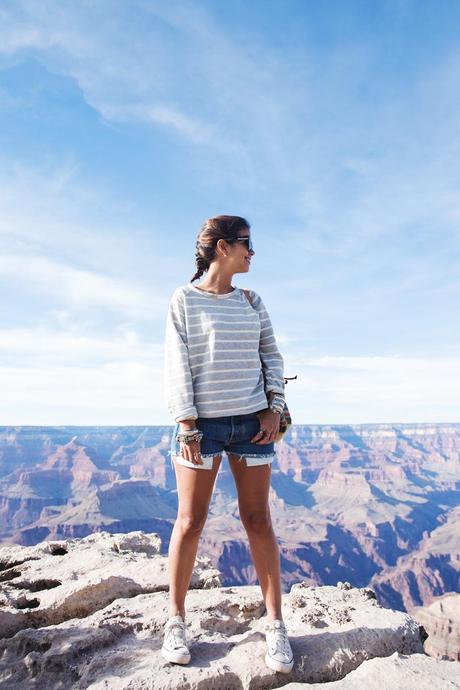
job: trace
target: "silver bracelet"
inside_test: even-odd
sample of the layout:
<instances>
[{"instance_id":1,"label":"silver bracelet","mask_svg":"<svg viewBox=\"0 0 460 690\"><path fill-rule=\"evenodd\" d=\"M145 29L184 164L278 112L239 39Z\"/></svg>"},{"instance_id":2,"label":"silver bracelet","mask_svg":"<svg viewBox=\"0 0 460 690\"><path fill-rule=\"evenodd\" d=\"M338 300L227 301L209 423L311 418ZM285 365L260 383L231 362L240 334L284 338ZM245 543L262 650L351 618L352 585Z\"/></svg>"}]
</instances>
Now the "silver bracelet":
<instances>
[{"instance_id":1,"label":"silver bracelet","mask_svg":"<svg viewBox=\"0 0 460 690\"><path fill-rule=\"evenodd\" d=\"M279 405L273 404L274 405L270 405L270 409L274 412L280 414L283 412L284 408L284 403L283 405Z\"/></svg>"},{"instance_id":2,"label":"silver bracelet","mask_svg":"<svg viewBox=\"0 0 460 690\"><path fill-rule=\"evenodd\" d=\"M203 437L203 432L197 429L188 430L181 432L176 433L176 440L183 443L187 444L194 441L200 441Z\"/></svg>"},{"instance_id":3,"label":"silver bracelet","mask_svg":"<svg viewBox=\"0 0 460 690\"><path fill-rule=\"evenodd\" d=\"M284 397L280 394L274 394L269 406L273 411L281 414L284 409L285 401Z\"/></svg>"},{"instance_id":4,"label":"silver bracelet","mask_svg":"<svg viewBox=\"0 0 460 690\"><path fill-rule=\"evenodd\" d=\"M194 427L190 429L181 429L179 426L177 433L179 433L185 436L188 435L192 435L198 432L200 430L196 427Z\"/></svg>"}]
</instances>

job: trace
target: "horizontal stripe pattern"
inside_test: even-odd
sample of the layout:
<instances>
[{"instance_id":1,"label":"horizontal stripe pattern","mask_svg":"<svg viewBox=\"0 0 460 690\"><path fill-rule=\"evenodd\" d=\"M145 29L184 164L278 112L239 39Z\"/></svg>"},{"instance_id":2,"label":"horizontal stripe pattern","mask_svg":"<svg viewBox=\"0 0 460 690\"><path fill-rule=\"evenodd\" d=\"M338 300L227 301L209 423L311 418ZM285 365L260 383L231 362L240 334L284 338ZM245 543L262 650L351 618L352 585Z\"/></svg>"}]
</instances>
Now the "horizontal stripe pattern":
<instances>
[{"instance_id":1,"label":"horizontal stripe pattern","mask_svg":"<svg viewBox=\"0 0 460 690\"><path fill-rule=\"evenodd\" d=\"M170 301L166 320L164 381L167 407L176 422L190 418L227 416L251 413L267 407L266 392L272 391L284 393L284 362L277 346L270 318L260 296L250 289L251 307L242 289L238 288L226 295L211 295L189 284L176 289Z\"/></svg>"}]
</instances>

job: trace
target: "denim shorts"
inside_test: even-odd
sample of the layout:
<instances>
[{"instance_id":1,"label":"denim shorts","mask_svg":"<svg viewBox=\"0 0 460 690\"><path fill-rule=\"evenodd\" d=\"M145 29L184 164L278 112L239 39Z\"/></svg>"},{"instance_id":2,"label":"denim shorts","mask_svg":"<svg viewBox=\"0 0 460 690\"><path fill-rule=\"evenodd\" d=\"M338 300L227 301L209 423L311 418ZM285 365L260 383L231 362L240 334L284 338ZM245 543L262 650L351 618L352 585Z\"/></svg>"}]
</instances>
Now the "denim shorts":
<instances>
[{"instance_id":1,"label":"denim shorts","mask_svg":"<svg viewBox=\"0 0 460 690\"><path fill-rule=\"evenodd\" d=\"M172 436L170 452L172 466L174 458L179 464L192 468L211 470L213 466L213 458L217 455L221 456L223 451L239 456L238 460L245 458L247 466L252 466L268 464L272 462L275 454L274 443L262 444L251 443L250 439L256 435L260 428L260 422L256 412L249 414L208 418L199 417L196 421L196 427L204 433L200 445L202 464L195 464L183 458L180 453L180 443L176 441L176 435L180 427L179 422L175 426Z\"/></svg>"}]
</instances>

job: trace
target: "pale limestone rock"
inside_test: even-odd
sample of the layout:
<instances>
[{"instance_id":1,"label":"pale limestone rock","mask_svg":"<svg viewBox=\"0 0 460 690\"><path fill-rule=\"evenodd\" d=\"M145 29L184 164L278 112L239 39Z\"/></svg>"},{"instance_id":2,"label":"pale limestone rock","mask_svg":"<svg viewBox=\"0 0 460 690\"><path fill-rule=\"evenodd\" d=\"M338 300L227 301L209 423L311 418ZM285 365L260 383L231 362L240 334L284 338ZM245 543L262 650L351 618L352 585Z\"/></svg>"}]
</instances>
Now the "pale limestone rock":
<instances>
[{"instance_id":1,"label":"pale limestone rock","mask_svg":"<svg viewBox=\"0 0 460 690\"><path fill-rule=\"evenodd\" d=\"M327 684L317 683L309 684L293 682L283 686L283 690L448 690L460 690L460 663L433 659L427 655L418 653L410 655L404 655L396 651L392 654L382 658L375 658L365 661L356 669L350 672L345 678Z\"/></svg>"},{"instance_id":2,"label":"pale limestone rock","mask_svg":"<svg viewBox=\"0 0 460 690\"><path fill-rule=\"evenodd\" d=\"M150 556L160 552L161 544L161 538L156 534L146 534L140 531L135 531L127 534L113 535L115 538L113 542L114 547L120 552L124 551L143 552Z\"/></svg>"},{"instance_id":3,"label":"pale limestone rock","mask_svg":"<svg viewBox=\"0 0 460 690\"><path fill-rule=\"evenodd\" d=\"M34 688L40 690L93 689L188 689L237 690L278 687L291 681L313 683L333 681L343 677L368 659L395 653L415 654L423 650L419 626L409 615L380 607L369 589L330 586L314 587L304 583L293 585L289 594L283 595L283 611L295 657L295 666L288 676L273 672L265 666L265 609L259 586L219 588L216 572L207 563L197 564L193 586L210 589L190 589L186 601L186 622L192 657L189 666L174 665L164 660L160 653L164 625L168 616L167 582L164 557L154 552L156 535L141 536L104 534L51 546L44 544L9 554L13 561L35 558L13 567L21 573L4 584L10 587L19 581L32 583L54 578L62 582L58 587L26 594L41 599L37 609L21 611L22 619L13 607L0 613L10 628L30 626L0 641L0 684L3 690ZM9 596L18 596L18 590L9 589ZM62 554L51 556L53 547ZM0 560L5 561L5 554L0 548ZM131 542L136 550L125 550Z\"/></svg>"},{"instance_id":4,"label":"pale limestone rock","mask_svg":"<svg viewBox=\"0 0 460 690\"><path fill-rule=\"evenodd\" d=\"M351 589L352 587L352 586L349 582L345 581L347 582L338 581L336 586L340 589L347 590Z\"/></svg>"},{"instance_id":5,"label":"pale limestone rock","mask_svg":"<svg viewBox=\"0 0 460 690\"><path fill-rule=\"evenodd\" d=\"M134 596L141 593L168 590L167 557L158 554L161 543L158 534L145 534L138 532L112 535L106 532L98 532L81 539L72 539L41 543L32 547L10 546L0 547L0 580L2 584L0 602L0 636L8 637L25 627L38 627L62 622L71 618L82 618L104 607L115 599ZM208 588L220 585L219 572L211 566L209 559L201 557L197 559L190 587Z\"/></svg>"},{"instance_id":6,"label":"pale limestone rock","mask_svg":"<svg viewBox=\"0 0 460 690\"><path fill-rule=\"evenodd\" d=\"M429 636L424 645L425 652L431 656L439 658L460 661L460 593L451 592L436 598L429 606L412 608L410 613L426 630Z\"/></svg>"}]
</instances>

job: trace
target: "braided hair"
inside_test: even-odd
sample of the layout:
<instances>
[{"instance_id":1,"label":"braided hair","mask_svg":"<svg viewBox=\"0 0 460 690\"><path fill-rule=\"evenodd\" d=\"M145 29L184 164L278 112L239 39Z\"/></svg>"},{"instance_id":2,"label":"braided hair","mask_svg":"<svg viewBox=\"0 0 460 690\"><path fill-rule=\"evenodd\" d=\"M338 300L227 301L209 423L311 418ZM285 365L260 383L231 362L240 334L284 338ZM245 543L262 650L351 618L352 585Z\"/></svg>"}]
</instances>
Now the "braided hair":
<instances>
[{"instance_id":1,"label":"braided hair","mask_svg":"<svg viewBox=\"0 0 460 690\"><path fill-rule=\"evenodd\" d=\"M246 229L250 230L250 225L247 220L238 216L220 215L208 219L203 224L197 236L195 257L196 271L190 282L194 281L201 277L209 268L211 263L216 257L216 246L219 239L232 238L237 238L239 230Z\"/></svg>"}]
</instances>

